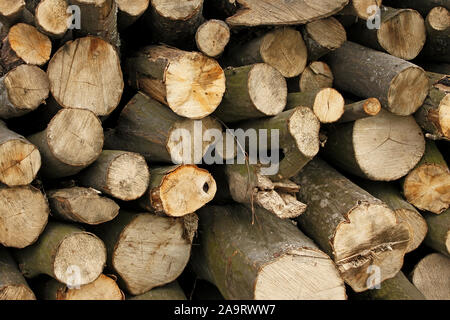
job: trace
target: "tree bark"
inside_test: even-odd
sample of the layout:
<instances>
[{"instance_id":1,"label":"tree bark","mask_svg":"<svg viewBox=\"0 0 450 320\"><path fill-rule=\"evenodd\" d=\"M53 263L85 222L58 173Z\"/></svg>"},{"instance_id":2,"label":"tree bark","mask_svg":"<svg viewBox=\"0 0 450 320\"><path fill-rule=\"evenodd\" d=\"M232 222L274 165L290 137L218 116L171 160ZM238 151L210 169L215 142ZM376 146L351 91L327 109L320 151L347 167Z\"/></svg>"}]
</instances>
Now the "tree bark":
<instances>
[{"instance_id":1,"label":"tree bark","mask_svg":"<svg viewBox=\"0 0 450 320\"><path fill-rule=\"evenodd\" d=\"M226 300L310 300L331 299L342 300L346 299L345 288L343 283L334 264L328 256L317 248L318 247L289 221L279 219L272 214L260 208L255 208L255 224L252 224L252 212L243 206L234 205L225 207L214 206L206 207L200 210L200 245L195 247L191 261L192 267L199 278L206 280L216 285ZM314 285L308 280L314 279Z\"/></svg>"},{"instance_id":2,"label":"tree bark","mask_svg":"<svg viewBox=\"0 0 450 320\"><path fill-rule=\"evenodd\" d=\"M162 103L166 105L176 113L181 116L193 119L201 119L211 114L221 102L225 89L225 76L221 67L215 60L197 52L189 52L166 46L161 45L147 47L137 52L127 60L125 68L128 72L129 84L135 88L142 91Z\"/></svg>"},{"instance_id":3,"label":"tree bark","mask_svg":"<svg viewBox=\"0 0 450 320\"><path fill-rule=\"evenodd\" d=\"M45 130L28 137L29 141L38 147L42 158L42 165L40 173L47 178L59 178L74 175L94 162L100 155L102 150L104 137L100 120L90 111L87 110L66 108L59 111L52 119Z\"/></svg>"},{"instance_id":4,"label":"tree bark","mask_svg":"<svg viewBox=\"0 0 450 320\"><path fill-rule=\"evenodd\" d=\"M301 75L299 81L299 87L301 92L316 91L326 88L332 88L333 86L334 77L332 71L326 63L320 61L316 61L307 66Z\"/></svg>"},{"instance_id":5,"label":"tree bark","mask_svg":"<svg viewBox=\"0 0 450 320\"><path fill-rule=\"evenodd\" d=\"M142 209L159 214L166 215L170 217L181 217L193 213L200 208L213 199L217 191L216 182L210 173L206 170L193 165L174 165L176 166L154 167L151 168L151 177L149 187L144 196L139 200L139 204Z\"/></svg>"},{"instance_id":6,"label":"tree bark","mask_svg":"<svg viewBox=\"0 0 450 320\"><path fill-rule=\"evenodd\" d=\"M124 30L138 20L146 11L149 6L149 0L115 0L118 7L118 24L119 30Z\"/></svg>"},{"instance_id":7,"label":"tree bark","mask_svg":"<svg viewBox=\"0 0 450 320\"><path fill-rule=\"evenodd\" d=\"M429 90L428 80L424 71L419 67L413 64L387 54L363 47L355 43L347 41L338 49L327 55L326 61L330 66L334 74L336 87L342 90L363 98L369 98L373 97L378 98L384 107L395 114L402 115L410 115L416 111L424 102Z\"/></svg>"},{"instance_id":8,"label":"tree bark","mask_svg":"<svg viewBox=\"0 0 450 320\"><path fill-rule=\"evenodd\" d=\"M297 218L301 229L317 243L325 252L331 256L337 265L342 277L352 288L356 292L366 291L373 284L368 281L370 277L369 267L374 265L379 268L380 282L394 277L403 265L403 260L409 241L409 231L406 225L400 222L394 212L385 204L351 182L337 172L320 159L314 159L293 181L300 184L299 200L309 204L306 212Z\"/></svg>"},{"instance_id":9,"label":"tree bark","mask_svg":"<svg viewBox=\"0 0 450 320\"><path fill-rule=\"evenodd\" d=\"M92 282L98 278L102 272L106 261L106 251L105 246L101 240L93 234L84 231L80 228L74 225L60 223L54 222L50 222L43 233L35 244L24 249L15 251L15 256L21 270L26 278L32 278L40 274L47 274L62 283L75 287L87 284Z\"/></svg>"},{"instance_id":10,"label":"tree bark","mask_svg":"<svg viewBox=\"0 0 450 320\"><path fill-rule=\"evenodd\" d=\"M149 185L150 173L144 157L137 153L133 153L124 151L112 150L104 150L100 155L97 160L79 175L79 180L82 185L86 187L90 187L98 190L120 200L127 201L135 200L141 197L145 192Z\"/></svg>"},{"instance_id":11,"label":"tree bark","mask_svg":"<svg viewBox=\"0 0 450 320\"><path fill-rule=\"evenodd\" d=\"M197 228L197 216L193 214L182 218L171 218L147 213L137 214L121 211L117 218L96 228L96 233L104 240L108 250L109 265L119 277L119 285L130 294L139 295L159 286L172 282L181 274L189 260L193 236Z\"/></svg>"},{"instance_id":12,"label":"tree bark","mask_svg":"<svg viewBox=\"0 0 450 320\"><path fill-rule=\"evenodd\" d=\"M0 244L7 247L24 248L36 242L47 224L49 213L49 207L46 197L37 189L31 186L23 186L10 188L4 187L0 187L0 221L3 221L0 225Z\"/></svg>"},{"instance_id":13,"label":"tree bark","mask_svg":"<svg viewBox=\"0 0 450 320\"><path fill-rule=\"evenodd\" d=\"M328 131L328 140L323 151L324 156L334 164L352 174L375 181L394 181L408 174L417 164L423 156L425 149L425 140L422 132L412 116L406 117L398 116L383 110L376 116L338 125Z\"/></svg>"},{"instance_id":14,"label":"tree bark","mask_svg":"<svg viewBox=\"0 0 450 320\"><path fill-rule=\"evenodd\" d=\"M365 100L364 100L353 103L346 104L344 108L344 113L342 117L337 121L340 123L354 122L354 121L378 115L381 110L381 104L377 98L370 98Z\"/></svg>"},{"instance_id":15,"label":"tree bark","mask_svg":"<svg viewBox=\"0 0 450 320\"><path fill-rule=\"evenodd\" d=\"M136 296L131 296L126 299L128 300L183 300L187 300L187 299L183 291L177 282L175 281L173 282L161 287L155 288L143 294Z\"/></svg>"},{"instance_id":16,"label":"tree bark","mask_svg":"<svg viewBox=\"0 0 450 320\"><path fill-rule=\"evenodd\" d=\"M16 263L6 248L0 246L0 300L6 301L11 300L37 300L33 292L29 287L27 283L24 278L20 272Z\"/></svg>"},{"instance_id":17,"label":"tree bark","mask_svg":"<svg viewBox=\"0 0 450 320\"><path fill-rule=\"evenodd\" d=\"M202 139L204 131L215 130L223 131L220 123L211 117L207 117L201 120L194 120L182 118L174 113L167 107L139 92L133 98L122 111L116 129L107 134L105 146L107 149L122 150L139 153L145 157L148 161L155 162L163 162L193 164L201 162L203 157L213 142ZM187 146L188 141L190 141L190 146Z\"/></svg>"},{"instance_id":18,"label":"tree bark","mask_svg":"<svg viewBox=\"0 0 450 320\"><path fill-rule=\"evenodd\" d=\"M108 198L100 196L98 191L90 188L72 187L73 188L58 189L47 192L47 194L51 210L53 216L63 220L93 225L104 223L113 220L117 215L120 208L114 201Z\"/></svg>"},{"instance_id":19,"label":"tree bark","mask_svg":"<svg viewBox=\"0 0 450 320\"><path fill-rule=\"evenodd\" d=\"M416 167L406 176L403 182L403 192L407 200L412 204L419 209L429 211L436 214L440 214L450 207L450 171L442 155L436 145L433 141L427 140L425 153L423 157Z\"/></svg>"},{"instance_id":20,"label":"tree bark","mask_svg":"<svg viewBox=\"0 0 450 320\"><path fill-rule=\"evenodd\" d=\"M449 10L444 7L436 7L431 10L426 18L425 22L427 33L427 41L420 56L429 60L450 63L450 14Z\"/></svg>"},{"instance_id":21,"label":"tree bark","mask_svg":"<svg viewBox=\"0 0 450 320\"><path fill-rule=\"evenodd\" d=\"M448 209L439 215L437 215L430 213L425 213L423 214L426 220L428 227L428 231L427 235L425 239L425 244L435 250L449 257L450 257L450 209Z\"/></svg>"},{"instance_id":22,"label":"tree bark","mask_svg":"<svg viewBox=\"0 0 450 320\"><path fill-rule=\"evenodd\" d=\"M226 23L220 20L213 19L207 21L198 27L195 37L197 47L202 53L210 57L215 58L221 56L230 39L231 34L230 29Z\"/></svg>"}]
</instances>

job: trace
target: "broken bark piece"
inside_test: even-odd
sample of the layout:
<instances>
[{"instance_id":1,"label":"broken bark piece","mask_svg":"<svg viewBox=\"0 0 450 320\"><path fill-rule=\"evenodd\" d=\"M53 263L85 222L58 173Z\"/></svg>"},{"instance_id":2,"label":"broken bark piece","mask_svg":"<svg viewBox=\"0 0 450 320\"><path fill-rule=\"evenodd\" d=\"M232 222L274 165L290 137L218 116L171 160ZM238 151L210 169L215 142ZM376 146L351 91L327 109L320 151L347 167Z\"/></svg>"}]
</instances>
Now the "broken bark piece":
<instances>
[{"instance_id":1,"label":"broken bark piece","mask_svg":"<svg viewBox=\"0 0 450 320\"><path fill-rule=\"evenodd\" d=\"M197 47L202 53L210 57L217 58L222 54L230 39L230 30L227 24L220 20L213 19L205 22L197 29L195 38Z\"/></svg>"},{"instance_id":2,"label":"broken bark piece","mask_svg":"<svg viewBox=\"0 0 450 320\"><path fill-rule=\"evenodd\" d=\"M299 87L301 92L315 91L326 88L332 88L334 79L333 73L327 64L323 62L319 61L314 61L308 66L304 70L300 77L299 83Z\"/></svg>"},{"instance_id":3,"label":"broken bark piece","mask_svg":"<svg viewBox=\"0 0 450 320\"><path fill-rule=\"evenodd\" d=\"M148 7L150 2L149 0L115 0L118 7L118 24L119 30L123 30L131 25L140 17L144 14Z\"/></svg>"},{"instance_id":4,"label":"broken bark piece","mask_svg":"<svg viewBox=\"0 0 450 320\"><path fill-rule=\"evenodd\" d=\"M131 296L126 300L183 300L187 300L187 299L183 291L176 280L173 282L161 287L155 288L143 294L136 296Z\"/></svg>"},{"instance_id":5,"label":"broken bark piece","mask_svg":"<svg viewBox=\"0 0 450 320\"><path fill-rule=\"evenodd\" d=\"M423 214L428 226L428 231L427 235L425 239L425 244L435 250L440 252L450 258L450 209L448 209L439 215L434 215L436 214L426 212Z\"/></svg>"},{"instance_id":6,"label":"broken bark piece","mask_svg":"<svg viewBox=\"0 0 450 320\"><path fill-rule=\"evenodd\" d=\"M319 159L315 159L308 164L297 177L291 179L302 186L298 195L299 200L309 204L306 212L297 218L300 228L320 246L322 250L329 254L335 262L345 282L350 285L355 292L361 292L366 290L374 284L367 281L371 275L368 268L374 265L379 268L379 279L380 283L395 276L403 265L403 259L409 244L409 229L404 223L400 223L396 215L388 206L345 178L323 161Z\"/></svg>"},{"instance_id":7,"label":"broken bark piece","mask_svg":"<svg viewBox=\"0 0 450 320\"><path fill-rule=\"evenodd\" d=\"M382 108L381 104L377 98L370 98L365 100L356 102L354 103L346 104L344 108L344 113L342 117L337 121L340 123L352 122L358 120L378 115Z\"/></svg>"},{"instance_id":8,"label":"broken bark piece","mask_svg":"<svg viewBox=\"0 0 450 320\"><path fill-rule=\"evenodd\" d=\"M107 222L115 218L120 210L119 206L112 200L108 198L100 196L98 191L90 188L73 187L62 189L52 190L47 193L52 215L56 217L64 220L88 224L91 225L95 225Z\"/></svg>"}]
</instances>

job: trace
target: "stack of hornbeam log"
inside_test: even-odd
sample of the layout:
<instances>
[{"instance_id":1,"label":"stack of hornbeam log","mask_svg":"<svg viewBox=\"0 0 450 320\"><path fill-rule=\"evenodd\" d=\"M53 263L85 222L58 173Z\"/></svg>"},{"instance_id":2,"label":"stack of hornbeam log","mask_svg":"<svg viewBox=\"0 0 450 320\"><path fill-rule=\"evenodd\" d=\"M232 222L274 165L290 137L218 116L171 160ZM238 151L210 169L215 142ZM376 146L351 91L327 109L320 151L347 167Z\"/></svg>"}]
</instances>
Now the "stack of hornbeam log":
<instances>
[{"instance_id":1,"label":"stack of hornbeam log","mask_svg":"<svg viewBox=\"0 0 450 320\"><path fill-rule=\"evenodd\" d=\"M389 299L450 299L450 172L448 168L450 140L450 7L449 1L315 0L231 0L0 0L0 300L48 299L53 300L183 300L189 297L217 297L227 299ZM196 279L211 282L221 294L194 291Z\"/></svg>"}]
</instances>

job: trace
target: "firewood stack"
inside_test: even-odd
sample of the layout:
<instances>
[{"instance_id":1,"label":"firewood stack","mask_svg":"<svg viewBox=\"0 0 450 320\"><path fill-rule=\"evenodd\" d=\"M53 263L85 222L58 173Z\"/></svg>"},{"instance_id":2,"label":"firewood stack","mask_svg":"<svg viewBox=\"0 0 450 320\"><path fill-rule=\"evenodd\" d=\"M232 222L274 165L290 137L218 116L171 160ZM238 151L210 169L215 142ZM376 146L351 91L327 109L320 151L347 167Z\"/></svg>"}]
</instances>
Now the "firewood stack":
<instances>
[{"instance_id":1,"label":"firewood stack","mask_svg":"<svg viewBox=\"0 0 450 320\"><path fill-rule=\"evenodd\" d=\"M55 300L185 299L192 296L193 282L205 280L217 287L223 299L338 299L450 299L450 171L448 166L450 143L450 3L446 1L317 0L313 2L301 0L67 0L16 1L0 0L0 300L50 299Z\"/></svg>"}]
</instances>

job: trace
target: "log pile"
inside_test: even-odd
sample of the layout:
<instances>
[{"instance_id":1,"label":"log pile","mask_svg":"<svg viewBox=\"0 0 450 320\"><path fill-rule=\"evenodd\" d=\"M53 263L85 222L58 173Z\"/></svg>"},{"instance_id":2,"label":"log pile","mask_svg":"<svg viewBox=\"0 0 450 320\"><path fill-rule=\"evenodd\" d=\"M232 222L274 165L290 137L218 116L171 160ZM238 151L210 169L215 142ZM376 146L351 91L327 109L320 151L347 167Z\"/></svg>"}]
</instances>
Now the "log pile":
<instances>
[{"instance_id":1,"label":"log pile","mask_svg":"<svg viewBox=\"0 0 450 320\"><path fill-rule=\"evenodd\" d=\"M223 298L233 300L398 300L449 299L450 263L450 18L448 1L315 0L228 0L0 0L0 300L183 300L210 295L189 284L204 281L217 288Z\"/></svg>"}]
</instances>

